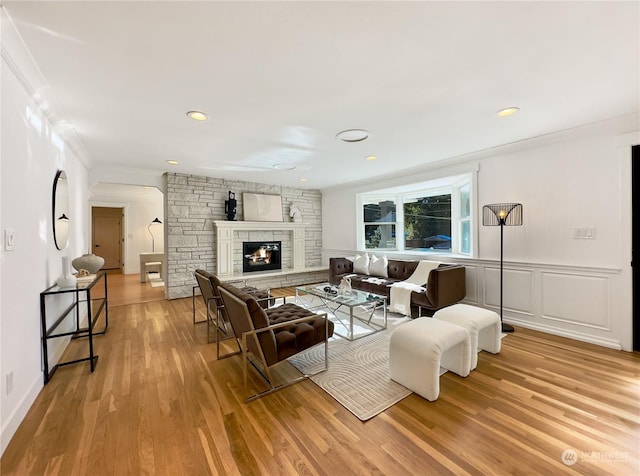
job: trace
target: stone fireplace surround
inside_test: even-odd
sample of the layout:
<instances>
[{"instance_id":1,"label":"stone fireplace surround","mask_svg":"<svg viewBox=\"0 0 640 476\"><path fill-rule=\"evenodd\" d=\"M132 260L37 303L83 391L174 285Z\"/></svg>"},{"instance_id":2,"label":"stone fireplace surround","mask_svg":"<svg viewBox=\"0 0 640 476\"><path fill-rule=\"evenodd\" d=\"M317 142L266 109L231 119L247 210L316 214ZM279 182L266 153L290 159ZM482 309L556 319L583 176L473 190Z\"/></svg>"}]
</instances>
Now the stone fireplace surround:
<instances>
[{"instance_id":1,"label":"stone fireplace surround","mask_svg":"<svg viewBox=\"0 0 640 476\"><path fill-rule=\"evenodd\" d=\"M216 239L216 256L217 268L216 273L221 280L239 279L253 277L256 273L243 274L242 269L242 242L247 241L282 241L281 257L282 269L277 271L258 272L263 276L268 273L269 275L286 274L297 272L316 271L317 267L307 268L305 261L306 252L305 229L308 225L303 223L278 222L214 221L214 228Z\"/></svg>"}]
</instances>

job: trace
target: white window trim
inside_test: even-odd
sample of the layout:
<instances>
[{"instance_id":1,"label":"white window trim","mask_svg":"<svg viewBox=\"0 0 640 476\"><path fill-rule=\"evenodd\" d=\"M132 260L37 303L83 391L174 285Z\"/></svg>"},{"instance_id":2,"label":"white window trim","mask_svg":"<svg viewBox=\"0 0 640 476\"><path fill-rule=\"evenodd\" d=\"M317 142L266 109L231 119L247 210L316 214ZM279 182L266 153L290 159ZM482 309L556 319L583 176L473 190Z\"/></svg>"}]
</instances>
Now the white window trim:
<instances>
[{"instance_id":1,"label":"white window trim","mask_svg":"<svg viewBox=\"0 0 640 476\"><path fill-rule=\"evenodd\" d=\"M358 193L357 198L356 219L357 227L356 234L358 250L364 252L430 256L434 255L471 258L477 256L478 232L476 225L477 207L477 173L473 172L454 175L435 180L374 191ZM404 229L404 198L431 196L452 193L452 252L405 250ZM396 225L396 248L366 248L364 236L364 203L370 201L372 197L393 200L396 205L396 221L387 223ZM464 184L469 184L470 217L464 219L460 217L461 207L459 190ZM471 245L468 253L462 253L461 248L462 221L469 221ZM452 179L443 186L440 182ZM429 187L430 182L434 183L434 187Z\"/></svg>"}]
</instances>

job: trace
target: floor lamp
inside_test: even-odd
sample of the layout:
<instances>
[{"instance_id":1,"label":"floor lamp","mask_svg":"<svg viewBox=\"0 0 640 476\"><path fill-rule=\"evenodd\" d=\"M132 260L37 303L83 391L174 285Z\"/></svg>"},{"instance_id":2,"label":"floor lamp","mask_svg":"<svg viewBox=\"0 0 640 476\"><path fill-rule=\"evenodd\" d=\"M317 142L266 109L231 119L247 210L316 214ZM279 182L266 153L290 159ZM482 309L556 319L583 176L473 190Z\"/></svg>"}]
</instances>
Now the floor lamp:
<instances>
[{"instance_id":1,"label":"floor lamp","mask_svg":"<svg viewBox=\"0 0 640 476\"><path fill-rule=\"evenodd\" d=\"M154 225L158 224L162 224L162 222L156 217L151 223L148 227L148 230L150 234L152 237L152 252L155 252L155 241L153 233L151 231L151 226Z\"/></svg>"},{"instance_id":2,"label":"floor lamp","mask_svg":"<svg viewBox=\"0 0 640 476\"><path fill-rule=\"evenodd\" d=\"M504 226L520 226L524 223L522 219L523 213L522 204L516 203L497 203L483 206L483 226L500 226L500 318L502 326L502 332L514 332L514 328L503 322L503 236Z\"/></svg>"}]
</instances>

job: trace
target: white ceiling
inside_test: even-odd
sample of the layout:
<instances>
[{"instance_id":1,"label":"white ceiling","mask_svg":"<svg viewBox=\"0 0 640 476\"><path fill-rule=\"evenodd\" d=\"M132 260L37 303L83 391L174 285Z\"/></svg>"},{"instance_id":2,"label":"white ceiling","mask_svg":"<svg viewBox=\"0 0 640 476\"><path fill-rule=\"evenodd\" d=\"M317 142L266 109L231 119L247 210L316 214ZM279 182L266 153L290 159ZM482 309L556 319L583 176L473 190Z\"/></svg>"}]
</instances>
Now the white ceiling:
<instances>
[{"instance_id":1,"label":"white ceiling","mask_svg":"<svg viewBox=\"0 0 640 476\"><path fill-rule=\"evenodd\" d=\"M639 111L640 67L639 2L211 2L81 2L2 0L3 4L50 88L38 91L38 100L57 104L59 120L72 124L64 129L79 138L94 166L109 164L110 170L147 169L253 181L298 187L319 188L380 176L512 142ZM352 144L336 141L335 134L349 128L365 128L372 134L367 141ZM195 109L207 112L211 120L199 123L187 118L185 112ZM519 115L499 119L495 111L507 106L520 106ZM292 172L272 169L278 163L296 164ZM376 155L377 161L365 161L367 155ZM167 159L181 162L176 166L167 165Z\"/></svg>"}]
</instances>

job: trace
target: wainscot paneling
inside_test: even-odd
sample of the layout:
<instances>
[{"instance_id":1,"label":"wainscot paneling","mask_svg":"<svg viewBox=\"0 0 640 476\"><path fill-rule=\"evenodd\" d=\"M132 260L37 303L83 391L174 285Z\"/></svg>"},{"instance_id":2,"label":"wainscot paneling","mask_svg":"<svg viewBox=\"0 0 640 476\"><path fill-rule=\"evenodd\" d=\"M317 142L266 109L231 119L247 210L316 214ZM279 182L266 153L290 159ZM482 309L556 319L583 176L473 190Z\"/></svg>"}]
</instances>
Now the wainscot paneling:
<instances>
[{"instance_id":1,"label":"wainscot paneling","mask_svg":"<svg viewBox=\"0 0 640 476\"><path fill-rule=\"evenodd\" d=\"M541 272L542 290L542 319L560 321L586 327L591 327L609 331L611 315L610 304L610 279L606 276L587 276L570 273Z\"/></svg>"},{"instance_id":2,"label":"wainscot paneling","mask_svg":"<svg viewBox=\"0 0 640 476\"><path fill-rule=\"evenodd\" d=\"M630 321L625 304L614 299L616 286L622 286L624 282L620 269L554 265L535 263L504 262L504 301L503 318L505 322L512 324L617 349L623 349L624 334L630 332ZM499 313L499 261L458 259L454 260L467 266L467 295L464 302L494 310ZM620 322L614 323L615 318Z\"/></svg>"},{"instance_id":3,"label":"wainscot paneling","mask_svg":"<svg viewBox=\"0 0 640 476\"><path fill-rule=\"evenodd\" d=\"M504 277L503 282L503 305L504 309L514 313L529 315L533 314L533 290L534 274L532 270L513 269L505 266L503 272ZM485 306L499 312L500 304L500 267L484 267L484 301Z\"/></svg>"}]
</instances>

